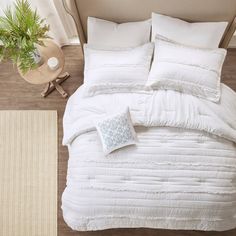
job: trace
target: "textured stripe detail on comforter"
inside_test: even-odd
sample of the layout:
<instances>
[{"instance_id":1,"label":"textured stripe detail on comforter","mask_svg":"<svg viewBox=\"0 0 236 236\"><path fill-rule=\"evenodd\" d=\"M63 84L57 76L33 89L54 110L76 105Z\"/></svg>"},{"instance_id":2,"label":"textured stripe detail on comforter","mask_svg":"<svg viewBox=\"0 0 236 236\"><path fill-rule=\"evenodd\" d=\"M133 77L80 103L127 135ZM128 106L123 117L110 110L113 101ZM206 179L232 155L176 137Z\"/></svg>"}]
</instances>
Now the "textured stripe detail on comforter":
<instances>
[{"instance_id":1,"label":"textured stripe detail on comforter","mask_svg":"<svg viewBox=\"0 0 236 236\"><path fill-rule=\"evenodd\" d=\"M104 156L96 131L88 132L76 138L69 147L70 157L68 167L67 185L62 198L62 206L64 218L68 225L75 230L97 230L110 228L141 227L176 229L215 230L226 230L236 227L236 147L234 143L210 134L199 131L192 131L176 128L154 128L136 127L139 141L137 145L121 149L111 154L108 158Z\"/></svg>"}]
</instances>

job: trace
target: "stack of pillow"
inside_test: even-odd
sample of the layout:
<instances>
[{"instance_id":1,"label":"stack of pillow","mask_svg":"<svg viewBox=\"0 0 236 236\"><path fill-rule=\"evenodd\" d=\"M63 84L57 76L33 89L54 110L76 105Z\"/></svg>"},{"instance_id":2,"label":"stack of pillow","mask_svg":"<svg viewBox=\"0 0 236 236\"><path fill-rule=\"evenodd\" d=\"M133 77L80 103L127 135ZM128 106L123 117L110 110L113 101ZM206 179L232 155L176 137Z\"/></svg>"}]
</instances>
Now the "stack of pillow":
<instances>
[{"instance_id":1,"label":"stack of pillow","mask_svg":"<svg viewBox=\"0 0 236 236\"><path fill-rule=\"evenodd\" d=\"M189 23L179 19L158 14L152 13L152 20L119 24L91 17L88 18L88 44L84 45L85 59L85 68L84 81L90 89L100 91L107 88L106 92L112 91L112 88L127 88L129 91L140 86L144 89L159 90L175 90L179 92L190 94L212 101L218 102L220 98L220 80L222 67L226 54L226 50L218 48L228 23L226 22ZM125 146L131 145L136 143L136 135L132 123L128 106L125 110L110 117L106 117L96 122L96 127L101 140L104 153L107 155L115 150Z\"/></svg>"},{"instance_id":2,"label":"stack of pillow","mask_svg":"<svg viewBox=\"0 0 236 236\"><path fill-rule=\"evenodd\" d=\"M140 85L147 89L150 88L154 90L161 89L170 89L207 99L216 102L220 100L220 80L222 67L226 54L226 50L218 48L228 23L229 22L211 22L191 23L175 18L155 13L152 13L152 19L144 21L119 24L112 22L92 17L88 17L88 43L84 46L85 58L85 72L84 82L90 85L103 87L108 85L128 87L136 87Z\"/></svg>"}]
</instances>

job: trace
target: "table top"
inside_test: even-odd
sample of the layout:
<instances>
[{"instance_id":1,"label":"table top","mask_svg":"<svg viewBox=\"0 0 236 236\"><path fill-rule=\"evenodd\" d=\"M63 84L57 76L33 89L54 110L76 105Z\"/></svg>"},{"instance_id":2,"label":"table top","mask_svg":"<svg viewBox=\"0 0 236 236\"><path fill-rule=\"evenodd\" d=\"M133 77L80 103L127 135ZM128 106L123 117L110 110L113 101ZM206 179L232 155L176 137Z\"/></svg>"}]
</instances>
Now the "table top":
<instances>
[{"instance_id":1,"label":"table top","mask_svg":"<svg viewBox=\"0 0 236 236\"><path fill-rule=\"evenodd\" d=\"M28 82L32 84L43 84L48 83L54 80L62 73L64 66L65 62L64 55L60 47L50 39L45 39L44 42L45 46L42 46L38 45L37 47L41 56L42 56L43 60L43 64L35 69L29 71L24 74L18 69L19 72L22 77ZM47 64L47 60L52 57L56 57L59 61L59 65L58 69L54 70L50 69Z\"/></svg>"}]
</instances>

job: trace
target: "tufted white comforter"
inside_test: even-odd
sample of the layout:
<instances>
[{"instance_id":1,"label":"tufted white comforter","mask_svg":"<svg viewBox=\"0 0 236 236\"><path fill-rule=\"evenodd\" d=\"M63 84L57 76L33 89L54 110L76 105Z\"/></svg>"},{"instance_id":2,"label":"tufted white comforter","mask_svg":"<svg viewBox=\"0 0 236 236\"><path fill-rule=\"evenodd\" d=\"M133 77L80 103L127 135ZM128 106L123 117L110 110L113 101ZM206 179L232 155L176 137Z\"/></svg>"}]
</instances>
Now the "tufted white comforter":
<instances>
[{"instance_id":1,"label":"tufted white comforter","mask_svg":"<svg viewBox=\"0 0 236 236\"><path fill-rule=\"evenodd\" d=\"M68 145L70 157L68 163L67 186L62 197L62 207L64 219L72 229L81 231L105 229L109 228L142 227L176 229L211 230L221 231L236 228L236 94L226 86L222 84L221 89L222 97L220 103L215 103L173 91L147 91L136 89L129 93L121 88L117 90L108 87L94 91L94 96L88 96L88 88L83 86L69 99L64 117L64 135L63 144ZM125 106L129 106L139 141L136 146L123 148L105 157L93 122L99 118L113 113Z\"/></svg>"}]
</instances>

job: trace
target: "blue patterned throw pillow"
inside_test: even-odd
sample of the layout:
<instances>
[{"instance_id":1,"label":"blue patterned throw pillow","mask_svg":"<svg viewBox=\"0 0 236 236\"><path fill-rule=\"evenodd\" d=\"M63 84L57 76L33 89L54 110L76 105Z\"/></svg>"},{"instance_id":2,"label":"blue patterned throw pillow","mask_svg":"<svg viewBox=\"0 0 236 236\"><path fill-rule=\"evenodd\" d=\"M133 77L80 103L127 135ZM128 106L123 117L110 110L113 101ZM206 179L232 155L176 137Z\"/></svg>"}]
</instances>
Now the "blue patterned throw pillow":
<instances>
[{"instance_id":1,"label":"blue patterned throw pillow","mask_svg":"<svg viewBox=\"0 0 236 236\"><path fill-rule=\"evenodd\" d=\"M104 153L106 155L118 149L126 146L131 145L136 143L136 134L131 121L129 109L127 108L125 111L120 113L103 119L98 122L97 121L96 127L102 143Z\"/></svg>"}]
</instances>

